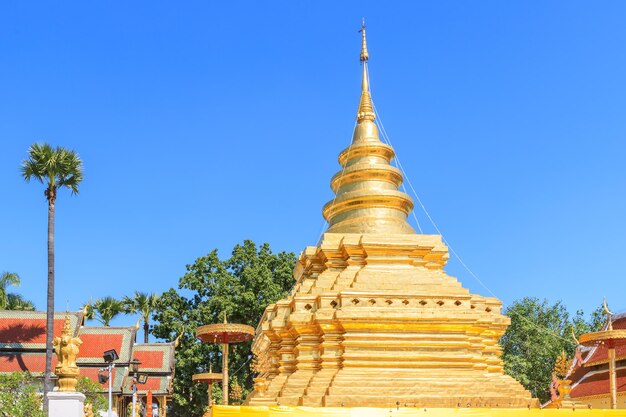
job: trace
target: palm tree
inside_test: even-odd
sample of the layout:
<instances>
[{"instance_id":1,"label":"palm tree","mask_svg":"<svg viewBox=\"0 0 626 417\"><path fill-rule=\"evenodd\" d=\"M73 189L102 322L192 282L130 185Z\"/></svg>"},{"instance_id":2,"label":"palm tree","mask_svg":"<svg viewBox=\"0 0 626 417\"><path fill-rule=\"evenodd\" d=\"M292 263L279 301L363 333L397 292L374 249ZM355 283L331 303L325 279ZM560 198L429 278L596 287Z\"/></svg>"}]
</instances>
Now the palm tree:
<instances>
[{"instance_id":1,"label":"palm tree","mask_svg":"<svg viewBox=\"0 0 626 417\"><path fill-rule=\"evenodd\" d=\"M144 343L149 343L149 321L152 314L156 307L160 297L153 293L151 294L135 291L133 298L125 296L123 300L124 306L127 313L141 313L141 318L144 322Z\"/></svg>"},{"instance_id":2,"label":"palm tree","mask_svg":"<svg viewBox=\"0 0 626 417\"><path fill-rule=\"evenodd\" d=\"M20 284L20 279L17 273L3 272L0 276L0 310L4 309L9 310L27 310L32 311L35 309L32 301L27 300L21 295L13 293L8 293L6 288L8 285L19 286Z\"/></svg>"},{"instance_id":3,"label":"palm tree","mask_svg":"<svg viewBox=\"0 0 626 417\"><path fill-rule=\"evenodd\" d=\"M44 382L44 409L47 413L47 393L52 390L51 381L51 368L53 349L52 342L54 330L53 326L54 314L54 227L55 205L58 188L68 188L72 194L78 194L78 187L83 178L82 162L75 151L59 147L54 148L48 144L33 144L28 151L28 159L23 161L21 169L24 180L28 183L32 178L46 186L44 193L48 203L48 259L46 325L46 362Z\"/></svg>"},{"instance_id":4,"label":"palm tree","mask_svg":"<svg viewBox=\"0 0 626 417\"><path fill-rule=\"evenodd\" d=\"M7 310L33 311L36 309L32 301L25 299L22 295L10 293L7 297L8 301L6 307Z\"/></svg>"},{"instance_id":5,"label":"palm tree","mask_svg":"<svg viewBox=\"0 0 626 417\"><path fill-rule=\"evenodd\" d=\"M86 315L88 319L95 319L108 328L112 319L125 311L123 302L112 297L108 296L97 300L93 304L93 305L87 308L87 313Z\"/></svg>"},{"instance_id":6,"label":"palm tree","mask_svg":"<svg viewBox=\"0 0 626 417\"><path fill-rule=\"evenodd\" d=\"M0 276L0 310L7 308L8 302L8 298L9 294L7 292L7 286L11 285L16 286L20 286L20 280L19 276L15 273L7 272L3 272Z\"/></svg>"}]
</instances>

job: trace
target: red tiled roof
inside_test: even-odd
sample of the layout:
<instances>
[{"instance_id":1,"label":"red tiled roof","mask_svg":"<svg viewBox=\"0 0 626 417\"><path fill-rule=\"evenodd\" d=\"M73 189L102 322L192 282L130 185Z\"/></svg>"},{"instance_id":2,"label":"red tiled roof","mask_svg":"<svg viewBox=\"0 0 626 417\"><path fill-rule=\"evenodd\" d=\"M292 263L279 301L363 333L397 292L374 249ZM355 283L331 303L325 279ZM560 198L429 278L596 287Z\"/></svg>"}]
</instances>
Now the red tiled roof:
<instances>
[{"instance_id":1,"label":"red tiled roof","mask_svg":"<svg viewBox=\"0 0 626 417\"><path fill-rule=\"evenodd\" d=\"M104 365L104 361L102 357L103 352L111 349L115 349L119 356L117 363L128 363L131 359L131 352L136 331L134 327L97 327L85 326L80 329L79 335L83 343L81 346L79 356L77 361L80 366L86 364L97 364Z\"/></svg>"},{"instance_id":2,"label":"red tiled roof","mask_svg":"<svg viewBox=\"0 0 626 417\"><path fill-rule=\"evenodd\" d=\"M2 332L2 336L3 342L10 343L46 343L45 320L29 319L5 319L0 321L0 332ZM56 319L54 322L54 336L60 336L63 328L64 320L62 319Z\"/></svg>"},{"instance_id":3,"label":"red tiled roof","mask_svg":"<svg viewBox=\"0 0 626 417\"><path fill-rule=\"evenodd\" d=\"M114 349L119 353L122 349L122 345L124 336L123 334L111 334L101 333L99 334L80 334L80 338L83 343L80 348L79 356L83 358L102 358L103 352L107 350Z\"/></svg>"},{"instance_id":4,"label":"red tiled roof","mask_svg":"<svg viewBox=\"0 0 626 417\"><path fill-rule=\"evenodd\" d=\"M46 334L46 313L33 311L20 311L0 310L0 348L8 349L21 348L38 349L45 350ZM74 336L76 334L82 318L82 313L78 312L69 313L55 312L54 319L54 336L60 336L64 325L65 315L69 316Z\"/></svg>"},{"instance_id":5,"label":"red tiled roof","mask_svg":"<svg viewBox=\"0 0 626 417\"><path fill-rule=\"evenodd\" d=\"M126 373L125 368L120 368L114 367L112 370L113 381L112 382L112 391L117 392L121 392L122 384ZM84 367L80 368L80 374L98 383L98 374L100 368L94 367ZM100 384L103 390L108 390L108 381L103 384Z\"/></svg>"},{"instance_id":6,"label":"red tiled roof","mask_svg":"<svg viewBox=\"0 0 626 417\"><path fill-rule=\"evenodd\" d=\"M141 366L143 372L150 373L171 373L174 369L174 347L173 343L152 343L150 344L138 344L134 346L134 353L137 358L143 362ZM141 358L145 356L145 361Z\"/></svg>"},{"instance_id":7,"label":"red tiled roof","mask_svg":"<svg viewBox=\"0 0 626 417\"><path fill-rule=\"evenodd\" d=\"M142 362L141 371L149 375L147 384L137 386L139 392L147 392L148 389L159 395L170 395L170 378L174 371L174 347L172 343L133 344L136 332L135 327L81 327L82 313L74 313L55 313L55 335L60 335L66 314L69 315L74 330L74 334L78 334L82 341L77 361L81 374L96 382L98 381L98 370L105 366L102 355L105 350L114 349L118 352L119 357L113 370L113 390L120 393L124 387L125 395L129 393L127 385L130 380L127 375L127 365L134 355ZM0 373L29 371L34 374L43 374L45 367L45 312L32 312L0 310ZM53 355L53 370L57 362L56 355ZM104 390L108 388L108 383L101 385Z\"/></svg>"},{"instance_id":8,"label":"red tiled roof","mask_svg":"<svg viewBox=\"0 0 626 417\"><path fill-rule=\"evenodd\" d=\"M584 397L609 393L609 384L608 371L606 370L589 376L574 386L570 394L572 398ZM617 370L617 391L622 392L626 391L626 369Z\"/></svg>"},{"instance_id":9,"label":"red tiled roof","mask_svg":"<svg viewBox=\"0 0 626 417\"><path fill-rule=\"evenodd\" d=\"M160 351L142 351L136 350L134 353L134 357L142 363L140 368L154 368L158 369L162 368L163 364L164 353Z\"/></svg>"},{"instance_id":10,"label":"red tiled roof","mask_svg":"<svg viewBox=\"0 0 626 417\"><path fill-rule=\"evenodd\" d=\"M145 384L137 384L137 392L141 394L146 394L150 390L153 394L158 395L164 395L169 394L169 380L167 376L149 376ZM126 395L132 393L131 380L132 379L128 378L124 386L124 391Z\"/></svg>"},{"instance_id":11,"label":"red tiled roof","mask_svg":"<svg viewBox=\"0 0 626 417\"><path fill-rule=\"evenodd\" d=\"M27 371L31 373L44 373L45 369L45 353L18 353L14 354L4 354L0 355L0 372L22 372ZM57 362L56 354L52 359L52 370L56 366Z\"/></svg>"}]
</instances>

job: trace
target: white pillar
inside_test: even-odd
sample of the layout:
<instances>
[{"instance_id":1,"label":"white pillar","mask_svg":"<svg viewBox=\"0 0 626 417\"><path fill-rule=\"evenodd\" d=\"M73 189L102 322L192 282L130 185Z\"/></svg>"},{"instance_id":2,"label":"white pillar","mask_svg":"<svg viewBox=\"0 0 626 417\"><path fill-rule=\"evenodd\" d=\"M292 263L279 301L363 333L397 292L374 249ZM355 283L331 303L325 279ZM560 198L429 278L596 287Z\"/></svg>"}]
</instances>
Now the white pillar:
<instances>
[{"instance_id":1,"label":"white pillar","mask_svg":"<svg viewBox=\"0 0 626 417\"><path fill-rule=\"evenodd\" d=\"M58 392L55 391L47 393L47 397L49 401L49 406L48 417L84 417L84 407L83 403L86 397L82 393L76 392Z\"/></svg>"}]
</instances>

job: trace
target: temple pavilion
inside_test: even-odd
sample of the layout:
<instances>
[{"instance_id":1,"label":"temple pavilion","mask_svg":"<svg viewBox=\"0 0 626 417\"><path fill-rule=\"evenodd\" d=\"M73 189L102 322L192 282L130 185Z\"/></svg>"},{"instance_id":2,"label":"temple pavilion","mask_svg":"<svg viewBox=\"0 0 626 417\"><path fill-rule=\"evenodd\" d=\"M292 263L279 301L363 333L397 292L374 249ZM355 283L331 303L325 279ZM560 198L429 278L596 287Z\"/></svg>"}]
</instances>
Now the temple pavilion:
<instances>
[{"instance_id":1,"label":"temple pavilion","mask_svg":"<svg viewBox=\"0 0 626 417\"><path fill-rule=\"evenodd\" d=\"M498 341L510 322L501 312L501 302L495 298L472 294L443 269L450 254L440 235L418 234L406 220L413 207L413 200L399 188L403 181L402 171L391 165L395 149L380 140L369 86L368 59L365 26L363 26L360 59L362 67L360 98L352 142L338 157L341 168L329 184L336 196L323 207L323 214L329 225L317 246L307 247L300 256L294 272L295 286L288 297L267 307L257 329L253 349L258 376L254 390L247 399L247 405L331 407L443 407L536 408L539 404L516 380L504 374Z\"/></svg>"},{"instance_id":2,"label":"temple pavilion","mask_svg":"<svg viewBox=\"0 0 626 417\"><path fill-rule=\"evenodd\" d=\"M81 374L98 383L98 370L106 366L103 357L103 352L114 348L120 357L114 363L112 384L113 400L113 408L119 417L127 417L127 405L132 402L132 393L129 374L129 363L134 357L141 362L140 371L148 376L146 383L137 385L139 401L144 401L149 390L153 395L153 403L158 404L158 415L162 417L166 416L167 403L171 398L174 373L174 356L175 342L140 344L135 343L137 327L118 327L84 326L84 312L56 312L54 316L55 336L59 336L64 326L65 316L69 317L72 335L80 337L83 343L80 348L80 354L77 361ZM45 366L46 312L0 310L0 373L22 372L27 371L35 376L43 378ZM108 390L108 382L101 385L103 396ZM53 355L52 370L56 366L57 358Z\"/></svg>"},{"instance_id":3,"label":"temple pavilion","mask_svg":"<svg viewBox=\"0 0 626 417\"><path fill-rule=\"evenodd\" d=\"M610 403L609 376L609 360L607 346L602 344L592 347L579 346L578 348L581 354L575 357L568 379L572 381L570 395L572 399L588 405L594 408L609 408ZM615 349L617 408L626 410L626 344L619 344ZM611 317L613 329L626 329L626 313L621 313ZM603 330L608 328L607 322Z\"/></svg>"}]
</instances>

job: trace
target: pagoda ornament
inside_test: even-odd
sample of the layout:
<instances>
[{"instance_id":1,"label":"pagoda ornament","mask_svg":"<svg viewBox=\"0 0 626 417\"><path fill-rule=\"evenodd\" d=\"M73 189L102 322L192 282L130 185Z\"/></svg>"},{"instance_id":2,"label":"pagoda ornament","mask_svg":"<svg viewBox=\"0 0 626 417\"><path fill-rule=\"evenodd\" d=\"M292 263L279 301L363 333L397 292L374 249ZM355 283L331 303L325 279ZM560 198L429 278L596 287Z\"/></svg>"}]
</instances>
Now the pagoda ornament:
<instances>
[{"instance_id":1,"label":"pagoda ornament","mask_svg":"<svg viewBox=\"0 0 626 417\"><path fill-rule=\"evenodd\" d=\"M82 343L81 339L73 336L70 319L69 315L66 315L61 336L58 336L53 339L53 344L54 350L57 356L58 363L54 370L58 378L57 384L59 392L75 392L80 372L76 362L77 357L79 353L79 348Z\"/></svg>"},{"instance_id":2,"label":"pagoda ornament","mask_svg":"<svg viewBox=\"0 0 626 417\"><path fill-rule=\"evenodd\" d=\"M550 384L551 400L545 408L560 408L577 409L588 408L587 405L573 399L569 396L572 389L571 383L573 382L568 378L572 371L572 359L567 357L566 351L562 351L560 355L556 359L552 374L552 381Z\"/></svg>"}]
</instances>

